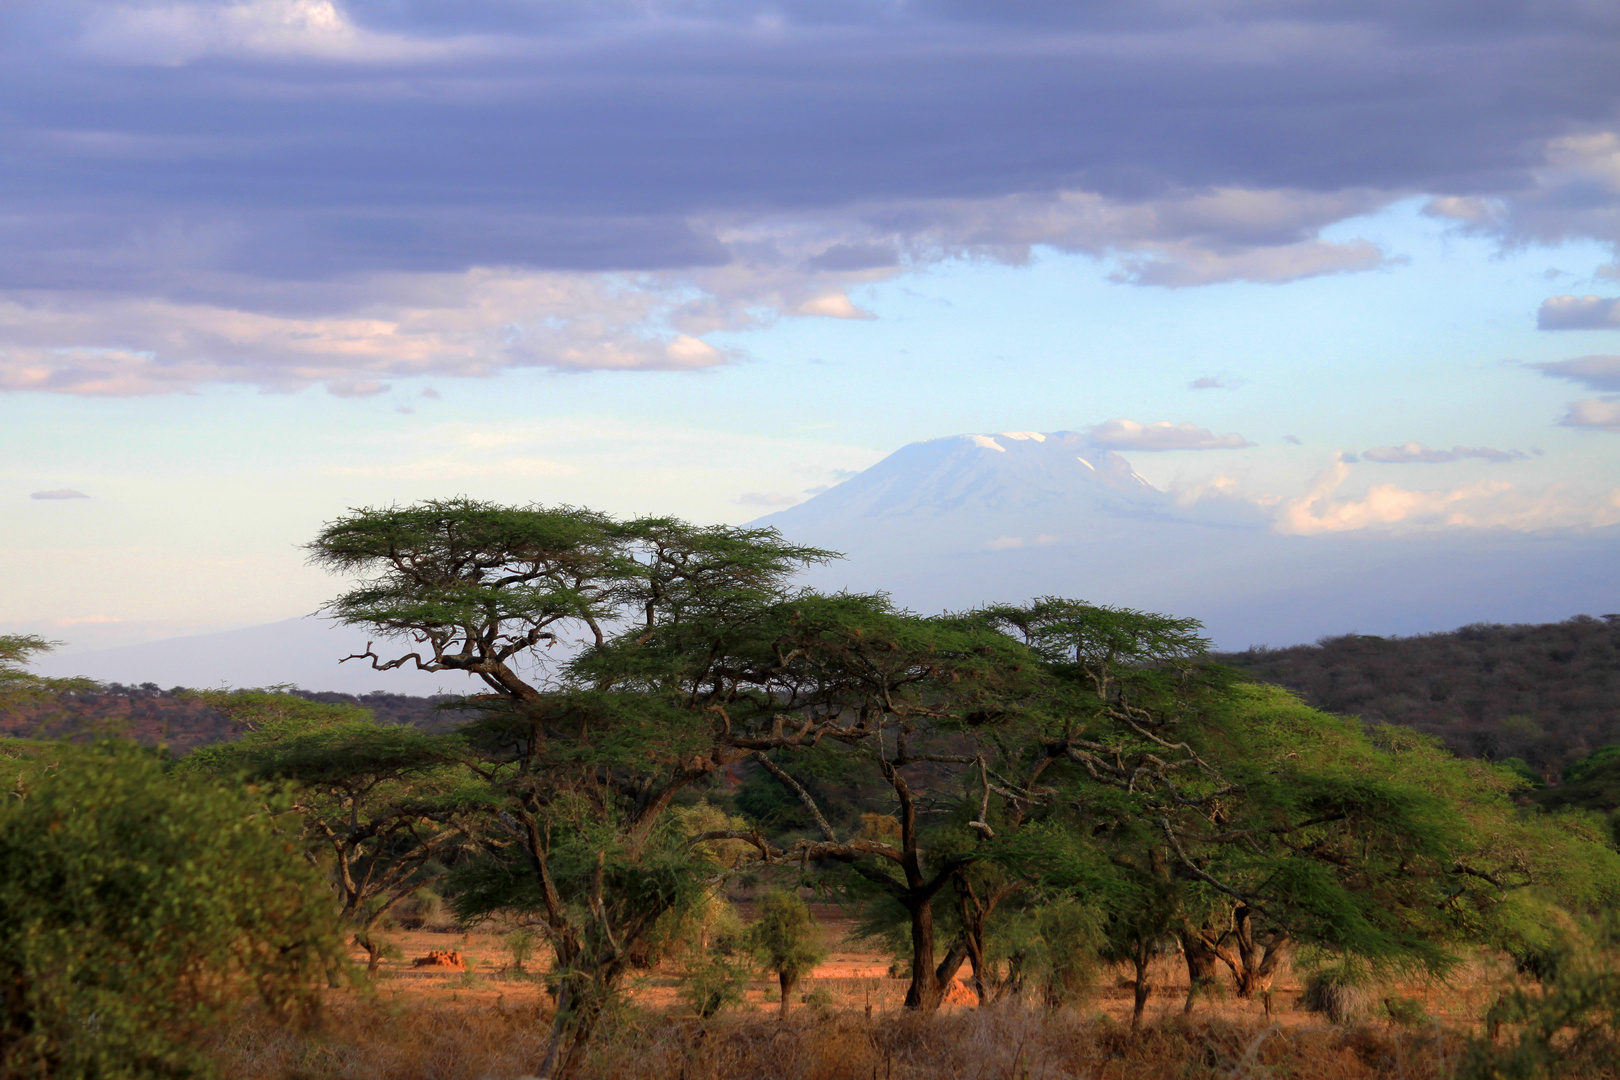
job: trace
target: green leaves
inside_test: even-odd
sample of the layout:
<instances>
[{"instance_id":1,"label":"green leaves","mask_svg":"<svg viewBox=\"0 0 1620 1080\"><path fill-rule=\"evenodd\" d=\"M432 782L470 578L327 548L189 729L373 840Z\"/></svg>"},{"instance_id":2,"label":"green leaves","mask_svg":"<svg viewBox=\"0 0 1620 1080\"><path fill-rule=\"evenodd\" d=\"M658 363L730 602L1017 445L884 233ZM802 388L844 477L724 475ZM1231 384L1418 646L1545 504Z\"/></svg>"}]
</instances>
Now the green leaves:
<instances>
[{"instance_id":1,"label":"green leaves","mask_svg":"<svg viewBox=\"0 0 1620 1080\"><path fill-rule=\"evenodd\" d=\"M240 1001L243 981L275 1012L291 1018L314 1009L324 977L347 963L322 881L299 855L299 846L257 799L240 789L169 773L155 754L129 746L103 744L92 747L4 747L15 786L0 811L0 980L12 989L0 1001L0 1074L21 1077L161 1077L207 1075L207 1064L188 1046L191 1039Z\"/></svg>"},{"instance_id":2,"label":"green leaves","mask_svg":"<svg viewBox=\"0 0 1620 1080\"><path fill-rule=\"evenodd\" d=\"M36 675L28 671L25 666L33 655L49 652L61 643L30 635L0 635L0 709L60 693L95 689L96 684L90 680L51 678Z\"/></svg>"}]
</instances>

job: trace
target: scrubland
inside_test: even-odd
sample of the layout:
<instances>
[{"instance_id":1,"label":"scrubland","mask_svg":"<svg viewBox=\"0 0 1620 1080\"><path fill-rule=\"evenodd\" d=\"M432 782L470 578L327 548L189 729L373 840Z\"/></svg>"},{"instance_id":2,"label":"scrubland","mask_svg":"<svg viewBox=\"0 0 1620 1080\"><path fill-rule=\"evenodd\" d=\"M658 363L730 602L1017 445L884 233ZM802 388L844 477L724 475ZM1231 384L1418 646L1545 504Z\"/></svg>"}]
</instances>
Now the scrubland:
<instances>
[{"instance_id":1,"label":"scrubland","mask_svg":"<svg viewBox=\"0 0 1620 1080\"><path fill-rule=\"evenodd\" d=\"M679 971L661 967L635 973L622 1003L612 1012L568 1074L580 1080L730 1080L763 1076L778 1080L968 1080L1115 1079L1158 1077L1441 1078L1480 1074L1474 1048L1486 1042L1481 1018L1512 973L1506 962L1481 954L1445 981L1389 982L1366 993L1359 1017L1337 1024L1305 1008L1303 978L1289 966L1274 984L1269 1017L1260 1001L1243 1001L1219 990L1183 1014L1188 984L1180 957L1171 952L1153 962L1154 991L1142 1029L1132 1031L1128 969L1106 969L1078 1004L1053 1011L1014 1001L979 1007L966 982L957 981L937 1014L920 1016L901 1007L907 982L889 976L890 958L844 936L851 924L834 916L820 922L829 955L799 991L787 1020L779 1019L774 980L755 979L740 1004L713 1018L697 1018L678 998ZM532 1075L545 1050L552 1014L538 965L514 971L499 932L446 930L398 934L399 956L383 961L372 987L332 994L319 1024L300 1031L250 1012L216 1033L208 1048L223 1074L245 1080L501 1080ZM411 961L435 949L456 950L468 961L466 972L412 968ZM1558 1072L1581 1077L1620 1076L1620 1064L1574 1056ZM1404 1024L1389 1016L1385 998L1409 1003Z\"/></svg>"}]
</instances>

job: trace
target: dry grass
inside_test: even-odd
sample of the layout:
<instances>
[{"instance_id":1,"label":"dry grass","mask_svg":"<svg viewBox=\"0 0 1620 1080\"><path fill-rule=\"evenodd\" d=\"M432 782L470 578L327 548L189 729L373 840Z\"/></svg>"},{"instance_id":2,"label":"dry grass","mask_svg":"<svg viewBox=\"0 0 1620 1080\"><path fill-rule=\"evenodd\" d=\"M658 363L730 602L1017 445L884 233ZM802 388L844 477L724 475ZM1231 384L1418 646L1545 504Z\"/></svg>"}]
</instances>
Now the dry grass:
<instances>
[{"instance_id":1,"label":"dry grass","mask_svg":"<svg viewBox=\"0 0 1620 1080\"><path fill-rule=\"evenodd\" d=\"M1158 1078L1453 1080L1479 1030L1479 1018L1502 985L1503 965L1486 957L1466 966L1449 984L1386 985L1375 992L1402 997L1429 1015L1417 1030L1402 1030L1373 1008L1362 1023L1335 1025L1305 1010L1305 979L1290 970L1279 978L1270 1019L1259 1004L1227 996L1201 1002L1190 1022L1180 1015L1186 991L1185 966L1169 955L1152 965L1155 988L1144 1031L1129 1031L1130 989L1108 973L1081 1007L1052 1014L1015 1005L978 1010L960 985L935 1017L915 1017L900 1007L906 983L884 977L888 959L843 939L837 926L825 926L831 953L807 986L832 1004L819 1009L797 1003L788 1023L777 1023L773 980L758 980L737 1010L708 1022L683 1013L674 970L637 973L628 983L628 1002L600 1028L569 1080L1060 1080L1154 1080ZM396 936L404 956L386 963L372 996L333 995L322 1028L309 1032L288 1031L251 1014L216 1034L210 1051L231 1080L511 1080L531 1074L543 1056L551 1006L536 979L509 971L498 931L479 933L415 931ZM410 968L410 960L435 948L458 948L468 959L466 973ZM1580 1076L1620 1080L1620 1063L1590 1063Z\"/></svg>"},{"instance_id":2,"label":"dry grass","mask_svg":"<svg viewBox=\"0 0 1620 1080\"><path fill-rule=\"evenodd\" d=\"M731 1080L761 1077L782 1080L1133 1080L1150 1077L1298 1077L1433 1080L1450 1076L1466 1050L1466 1037L1450 1032L1405 1033L1384 1028L1270 1027L1217 1020L1162 1023L1136 1033L1104 1017L994 1007L932 1016L805 1010L784 1024L746 1014L707 1022L645 1011L627 1011L605 1025L572 1075L577 1080ZM221 1036L213 1051L224 1075L245 1080L504 1080L529 1074L543 1053L545 1018L535 1009L416 1000L408 1006L355 1002L338 1007L320 1032L300 1033L249 1020Z\"/></svg>"}]
</instances>

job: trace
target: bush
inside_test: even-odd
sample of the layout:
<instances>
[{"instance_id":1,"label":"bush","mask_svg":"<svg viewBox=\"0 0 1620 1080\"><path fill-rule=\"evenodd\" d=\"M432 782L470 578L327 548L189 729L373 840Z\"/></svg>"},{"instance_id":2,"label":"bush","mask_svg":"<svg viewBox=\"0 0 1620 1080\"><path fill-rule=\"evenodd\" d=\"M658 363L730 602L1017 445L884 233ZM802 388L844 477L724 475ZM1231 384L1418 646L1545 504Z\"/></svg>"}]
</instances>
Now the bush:
<instances>
[{"instance_id":1,"label":"bush","mask_svg":"<svg viewBox=\"0 0 1620 1080\"><path fill-rule=\"evenodd\" d=\"M308 1019L318 1005L318 986L347 963L326 886L301 856L296 834L280 830L254 794L195 779L177 780L153 753L123 744L82 747L0 744L13 784L0 807L0 1068L4 1077L169 1077L206 1075L211 1071L192 1045L240 1000L257 996L279 1019Z\"/></svg>"},{"instance_id":2,"label":"bush","mask_svg":"<svg viewBox=\"0 0 1620 1080\"><path fill-rule=\"evenodd\" d=\"M1369 996L1360 973L1346 966L1334 966L1311 972L1306 980L1301 1004L1306 1010L1322 1015L1335 1024L1347 1024L1361 1017L1367 1012Z\"/></svg>"},{"instance_id":3,"label":"bush","mask_svg":"<svg viewBox=\"0 0 1620 1080\"><path fill-rule=\"evenodd\" d=\"M717 951L694 958L686 965L681 986L681 1000L700 1017L709 1018L742 1000L754 969L742 958L723 954Z\"/></svg>"},{"instance_id":4,"label":"bush","mask_svg":"<svg viewBox=\"0 0 1620 1080\"><path fill-rule=\"evenodd\" d=\"M1392 1024L1405 1027L1416 1028L1427 1026L1434 1023L1422 1002L1416 999L1398 996L1393 996L1384 999L1382 1003L1384 1011Z\"/></svg>"}]
</instances>

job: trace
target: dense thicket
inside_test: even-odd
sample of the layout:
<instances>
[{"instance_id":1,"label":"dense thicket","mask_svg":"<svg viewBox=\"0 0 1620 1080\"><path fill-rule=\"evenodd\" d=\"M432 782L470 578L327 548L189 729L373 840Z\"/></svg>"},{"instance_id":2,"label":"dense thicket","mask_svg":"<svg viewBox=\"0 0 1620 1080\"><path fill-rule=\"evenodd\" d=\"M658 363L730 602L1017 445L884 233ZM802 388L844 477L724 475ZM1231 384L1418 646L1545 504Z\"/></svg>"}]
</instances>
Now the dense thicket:
<instances>
[{"instance_id":1,"label":"dense thicket","mask_svg":"<svg viewBox=\"0 0 1620 1080\"><path fill-rule=\"evenodd\" d=\"M1322 639L1318 644L1276 649L1259 648L1216 657L1259 680L1287 687L1313 706L1334 713L1409 727L1436 736L1458 754L1498 761L1519 757L1546 780L1554 780L1565 765L1589 752L1620 741L1620 615L1580 616L1552 625L1473 624L1451 632L1388 638L1356 634Z\"/></svg>"}]
</instances>

